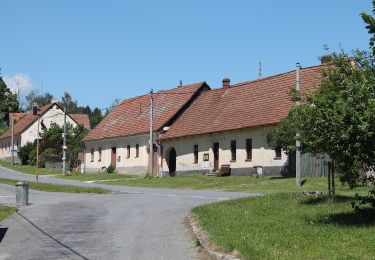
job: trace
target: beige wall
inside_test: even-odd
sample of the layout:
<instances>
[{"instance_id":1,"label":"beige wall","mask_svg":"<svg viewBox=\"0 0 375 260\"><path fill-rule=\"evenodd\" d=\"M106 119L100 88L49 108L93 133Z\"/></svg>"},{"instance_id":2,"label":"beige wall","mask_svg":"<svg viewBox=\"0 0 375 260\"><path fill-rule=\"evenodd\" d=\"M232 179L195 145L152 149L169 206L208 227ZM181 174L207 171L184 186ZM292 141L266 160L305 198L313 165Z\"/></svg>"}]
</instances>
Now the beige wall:
<instances>
[{"instance_id":1,"label":"beige wall","mask_svg":"<svg viewBox=\"0 0 375 260\"><path fill-rule=\"evenodd\" d=\"M190 172L206 170L211 171L214 165L213 147L213 143L219 142L219 166L225 164L230 164L232 169L243 169L250 168L255 166L270 167L282 167L288 159L284 152L281 159L275 159L275 151L267 146L264 135L264 129L261 128L242 130L220 133L190 137L161 141L163 148L163 160L162 171L167 172L169 171L168 165L169 153L172 147L176 150L177 157L176 162L176 172ZM250 138L252 139L252 160L250 161L246 160L246 139ZM236 161L231 161L231 153L230 146L231 140L236 140L237 151L236 154ZM196 143L198 146L198 163L194 165L194 155L193 150ZM209 161L205 162L203 160L204 154L209 154Z\"/></svg>"},{"instance_id":2,"label":"beige wall","mask_svg":"<svg viewBox=\"0 0 375 260\"><path fill-rule=\"evenodd\" d=\"M101 140L85 142L85 164L87 172L96 172L100 171L102 167L108 167L111 163L111 151L112 147L116 147L116 171L124 173L137 174L145 174L145 170L148 164L148 154L146 149L148 142L148 135L139 135L127 137L117 138ZM137 143L139 146L139 155L140 156L136 157L136 147ZM127 146L130 145L130 158L127 157ZM102 158L99 162L99 148L103 149L102 150ZM91 160L91 149L94 149L94 161Z\"/></svg>"},{"instance_id":3,"label":"beige wall","mask_svg":"<svg viewBox=\"0 0 375 260\"><path fill-rule=\"evenodd\" d=\"M11 137L0 140L0 158L6 158L11 156ZM17 143L20 144L21 142L20 136L18 135L14 137L14 148L17 149L18 149Z\"/></svg>"}]
</instances>

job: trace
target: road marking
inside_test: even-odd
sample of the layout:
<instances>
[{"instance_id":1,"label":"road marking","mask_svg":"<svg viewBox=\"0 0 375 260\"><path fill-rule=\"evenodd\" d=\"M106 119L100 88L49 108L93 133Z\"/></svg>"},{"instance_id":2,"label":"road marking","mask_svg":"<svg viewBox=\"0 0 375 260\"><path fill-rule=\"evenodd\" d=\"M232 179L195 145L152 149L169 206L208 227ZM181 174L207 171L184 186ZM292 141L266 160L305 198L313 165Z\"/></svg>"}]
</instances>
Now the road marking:
<instances>
[{"instance_id":1,"label":"road marking","mask_svg":"<svg viewBox=\"0 0 375 260\"><path fill-rule=\"evenodd\" d=\"M1 196L0 194L0 198L12 198L17 196L11 196L3 195Z\"/></svg>"}]
</instances>

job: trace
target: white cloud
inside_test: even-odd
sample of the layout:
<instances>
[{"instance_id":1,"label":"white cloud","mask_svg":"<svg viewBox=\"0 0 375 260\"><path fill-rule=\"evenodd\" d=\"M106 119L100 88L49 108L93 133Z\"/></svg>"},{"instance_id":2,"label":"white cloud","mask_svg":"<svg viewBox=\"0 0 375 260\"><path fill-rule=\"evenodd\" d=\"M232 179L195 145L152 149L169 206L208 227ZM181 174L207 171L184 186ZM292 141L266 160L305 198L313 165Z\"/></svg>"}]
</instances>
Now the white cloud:
<instances>
[{"instance_id":1,"label":"white cloud","mask_svg":"<svg viewBox=\"0 0 375 260\"><path fill-rule=\"evenodd\" d=\"M28 75L23 73L18 73L11 77L4 75L3 79L6 84L8 87L13 93L22 94L28 93L29 91L33 89L33 88L32 84Z\"/></svg>"}]
</instances>

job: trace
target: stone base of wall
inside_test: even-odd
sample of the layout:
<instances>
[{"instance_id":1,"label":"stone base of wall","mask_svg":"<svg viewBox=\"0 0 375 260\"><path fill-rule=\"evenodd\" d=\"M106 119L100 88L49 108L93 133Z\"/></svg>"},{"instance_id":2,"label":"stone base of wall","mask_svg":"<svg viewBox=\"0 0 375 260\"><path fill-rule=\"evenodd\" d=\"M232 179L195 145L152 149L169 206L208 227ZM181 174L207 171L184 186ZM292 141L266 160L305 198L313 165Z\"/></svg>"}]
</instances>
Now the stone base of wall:
<instances>
[{"instance_id":1,"label":"stone base of wall","mask_svg":"<svg viewBox=\"0 0 375 260\"><path fill-rule=\"evenodd\" d=\"M264 176L279 177L284 170L285 172L285 166L271 166L267 167L262 167L262 175ZM253 172L254 174L254 168L250 167L252 168L231 168L231 176L250 176ZM195 170L193 171L176 171L175 176L181 176L195 174L200 174L204 175L213 172L210 170ZM163 171L163 176L170 176L169 172L165 171Z\"/></svg>"},{"instance_id":2,"label":"stone base of wall","mask_svg":"<svg viewBox=\"0 0 375 260\"><path fill-rule=\"evenodd\" d=\"M134 175L143 176L145 175L147 170L145 167L140 166L136 166L134 167L116 167L116 171L117 173L128 174ZM104 170L106 169L98 168L87 168L85 169L87 173L98 173L106 171Z\"/></svg>"},{"instance_id":3,"label":"stone base of wall","mask_svg":"<svg viewBox=\"0 0 375 260\"><path fill-rule=\"evenodd\" d=\"M19 159L18 155L15 155L14 158L14 162L17 164L21 164L21 160ZM8 161L8 162L12 162L12 157L10 156L8 157L2 157L1 160Z\"/></svg>"}]
</instances>

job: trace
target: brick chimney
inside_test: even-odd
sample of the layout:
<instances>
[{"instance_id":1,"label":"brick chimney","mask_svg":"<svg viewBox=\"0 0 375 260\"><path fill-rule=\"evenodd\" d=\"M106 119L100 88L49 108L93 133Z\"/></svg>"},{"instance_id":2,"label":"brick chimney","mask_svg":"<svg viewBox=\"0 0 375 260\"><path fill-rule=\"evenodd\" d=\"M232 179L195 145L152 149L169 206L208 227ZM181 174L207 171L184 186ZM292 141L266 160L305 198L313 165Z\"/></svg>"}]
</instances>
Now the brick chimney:
<instances>
[{"instance_id":1,"label":"brick chimney","mask_svg":"<svg viewBox=\"0 0 375 260\"><path fill-rule=\"evenodd\" d=\"M222 80L223 84L223 88L229 88L230 86L230 79L229 78L225 78Z\"/></svg>"}]
</instances>

